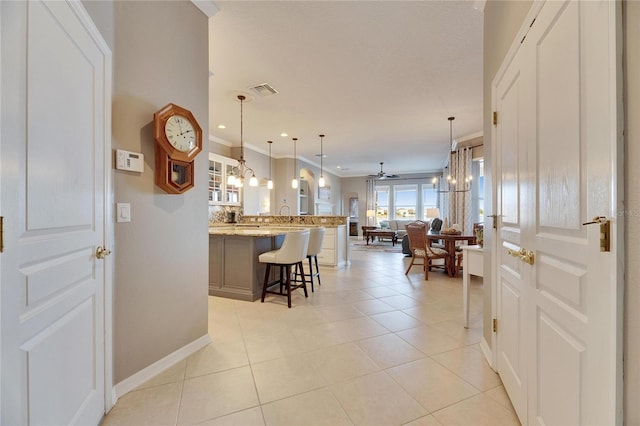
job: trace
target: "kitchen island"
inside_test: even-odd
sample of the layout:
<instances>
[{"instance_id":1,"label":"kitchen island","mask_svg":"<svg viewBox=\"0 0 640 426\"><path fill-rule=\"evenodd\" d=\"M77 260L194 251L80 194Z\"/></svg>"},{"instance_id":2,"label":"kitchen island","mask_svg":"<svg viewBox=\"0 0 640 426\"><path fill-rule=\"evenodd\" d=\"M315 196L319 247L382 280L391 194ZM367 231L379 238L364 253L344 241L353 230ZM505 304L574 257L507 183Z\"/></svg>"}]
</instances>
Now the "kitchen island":
<instances>
[{"instance_id":1,"label":"kitchen island","mask_svg":"<svg viewBox=\"0 0 640 426\"><path fill-rule=\"evenodd\" d=\"M286 222L279 216L274 219L267 217L259 217L260 221L245 217L245 222L234 224L212 224L209 229L209 295L252 301L261 297L266 265L258 261L259 254L280 248L287 231L322 226L326 229L322 251L317 255L320 266L338 268L348 264L348 252L346 230L346 223L342 224L333 217L322 222L323 218L315 218L319 223L310 222L309 215L303 219L305 223L301 223L293 217L287 217ZM275 275L270 280L275 280Z\"/></svg>"},{"instance_id":2,"label":"kitchen island","mask_svg":"<svg viewBox=\"0 0 640 426\"><path fill-rule=\"evenodd\" d=\"M257 300L261 295L266 265L258 261L259 254L280 248L288 228L240 228L228 227L213 227L209 229L209 295L249 301Z\"/></svg>"}]
</instances>

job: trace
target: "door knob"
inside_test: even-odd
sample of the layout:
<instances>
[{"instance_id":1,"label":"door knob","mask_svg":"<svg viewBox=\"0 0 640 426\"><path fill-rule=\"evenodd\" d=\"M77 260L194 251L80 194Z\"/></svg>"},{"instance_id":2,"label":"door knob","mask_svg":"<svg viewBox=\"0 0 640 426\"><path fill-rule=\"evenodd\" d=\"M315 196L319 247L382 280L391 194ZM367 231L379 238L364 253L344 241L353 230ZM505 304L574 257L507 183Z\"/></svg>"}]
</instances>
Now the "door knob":
<instances>
[{"instance_id":1,"label":"door knob","mask_svg":"<svg viewBox=\"0 0 640 426\"><path fill-rule=\"evenodd\" d=\"M525 248L521 248L519 251L508 249L507 252L510 255L518 258L524 262L530 265L533 265L535 261L535 256L534 252L530 250L526 250Z\"/></svg>"},{"instance_id":2,"label":"door knob","mask_svg":"<svg viewBox=\"0 0 640 426\"><path fill-rule=\"evenodd\" d=\"M97 259L103 259L107 256L111 254L111 251L108 249L104 247L98 246L96 250L96 251L95 255Z\"/></svg>"}]
</instances>

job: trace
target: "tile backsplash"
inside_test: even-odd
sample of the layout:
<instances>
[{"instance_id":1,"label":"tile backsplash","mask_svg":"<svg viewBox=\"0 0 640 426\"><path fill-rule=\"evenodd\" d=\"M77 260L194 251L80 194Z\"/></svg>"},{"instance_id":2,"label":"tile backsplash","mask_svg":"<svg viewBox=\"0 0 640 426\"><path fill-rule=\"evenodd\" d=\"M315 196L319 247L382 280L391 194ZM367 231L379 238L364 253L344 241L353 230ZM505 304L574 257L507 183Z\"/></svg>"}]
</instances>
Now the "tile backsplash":
<instances>
[{"instance_id":1,"label":"tile backsplash","mask_svg":"<svg viewBox=\"0 0 640 426\"><path fill-rule=\"evenodd\" d=\"M222 223L229 223L229 213L235 213L235 218L236 222L241 222L243 218L243 210L241 206L215 205L209 205L209 226L214 225Z\"/></svg>"}]
</instances>

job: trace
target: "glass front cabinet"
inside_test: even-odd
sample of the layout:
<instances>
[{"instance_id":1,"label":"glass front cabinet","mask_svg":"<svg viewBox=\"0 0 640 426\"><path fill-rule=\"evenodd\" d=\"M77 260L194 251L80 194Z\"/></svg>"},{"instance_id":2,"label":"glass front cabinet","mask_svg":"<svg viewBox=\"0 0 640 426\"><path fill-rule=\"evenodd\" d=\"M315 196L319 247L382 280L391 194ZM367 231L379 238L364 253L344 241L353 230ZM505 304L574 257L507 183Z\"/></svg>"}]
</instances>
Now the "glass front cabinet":
<instances>
[{"instance_id":1,"label":"glass front cabinet","mask_svg":"<svg viewBox=\"0 0 640 426\"><path fill-rule=\"evenodd\" d=\"M216 205L240 205L241 199L241 188L237 188L232 185L226 185L227 177L231 172L234 166L237 165L237 160L215 154L209 153L209 186L208 190L209 196L209 204Z\"/></svg>"}]
</instances>

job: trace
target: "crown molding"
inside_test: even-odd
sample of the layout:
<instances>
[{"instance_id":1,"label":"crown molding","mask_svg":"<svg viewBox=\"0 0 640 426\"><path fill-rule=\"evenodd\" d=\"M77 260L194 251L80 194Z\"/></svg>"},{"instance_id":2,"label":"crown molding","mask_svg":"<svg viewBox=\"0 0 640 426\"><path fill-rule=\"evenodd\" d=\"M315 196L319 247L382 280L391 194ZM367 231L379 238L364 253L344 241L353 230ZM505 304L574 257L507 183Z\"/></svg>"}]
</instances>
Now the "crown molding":
<instances>
[{"instance_id":1,"label":"crown molding","mask_svg":"<svg viewBox=\"0 0 640 426\"><path fill-rule=\"evenodd\" d=\"M204 14L209 18L215 15L219 10L219 8L214 1L210 0L191 0L192 3Z\"/></svg>"}]
</instances>

